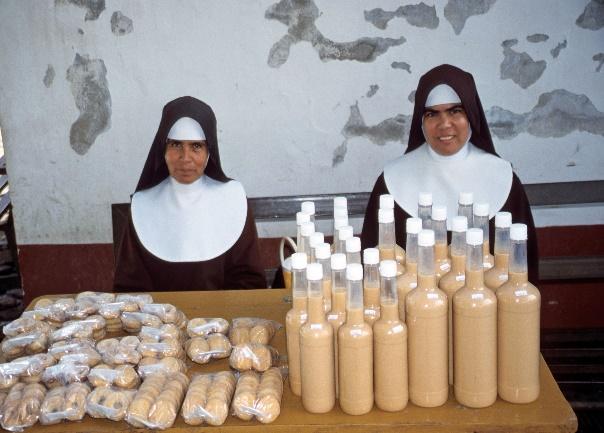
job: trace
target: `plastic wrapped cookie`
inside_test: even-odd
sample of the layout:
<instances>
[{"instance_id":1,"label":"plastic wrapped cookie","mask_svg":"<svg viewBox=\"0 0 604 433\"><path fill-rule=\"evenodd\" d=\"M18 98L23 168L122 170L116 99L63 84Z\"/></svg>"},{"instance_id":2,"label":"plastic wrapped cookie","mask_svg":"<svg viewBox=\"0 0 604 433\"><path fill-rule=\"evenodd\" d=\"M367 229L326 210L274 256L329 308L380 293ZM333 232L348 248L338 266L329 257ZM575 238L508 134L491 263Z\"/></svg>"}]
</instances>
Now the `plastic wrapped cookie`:
<instances>
[{"instance_id":1,"label":"plastic wrapped cookie","mask_svg":"<svg viewBox=\"0 0 604 433\"><path fill-rule=\"evenodd\" d=\"M160 318L155 315L147 313L141 312L123 312L121 315L122 326L125 331L132 333L139 332L143 326L149 326L157 328L161 327L163 323Z\"/></svg>"},{"instance_id":2,"label":"plastic wrapped cookie","mask_svg":"<svg viewBox=\"0 0 604 433\"><path fill-rule=\"evenodd\" d=\"M42 381L42 373L49 367L56 364L56 360L50 355L46 353L40 353L38 354L17 358L10 363L12 370L18 374L20 381L27 383L37 383Z\"/></svg>"},{"instance_id":3,"label":"plastic wrapped cookie","mask_svg":"<svg viewBox=\"0 0 604 433\"><path fill-rule=\"evenodd\" d=\"M136 391L132 390L128 390L112 387L97 387L88 394L86 404L86 412L91 416L95 418L106 418L115 421L120 421L124 419L126 415L128 407L132 401Z\"/></svg>"},{"instance_id":4,"label":"plastic wrapped cookie","mask_svg":"<svg viewBox=\"0 0 604 433\"><path fill-rule=\"evenodd\" d=\"M83 353L88 353L92 350L96 351L95 346L97 345L93 339L85 338L82 339L62 340L54 343L49 347L48 352L51 355L58 361L65 355Z\"/></svg>"},{"instance_id":5,"label":"plastic wrapped cookie","mask_svg":"<svg viewBox=\"0 0 604 433\"><path fill-rule=\"evenodd\" d=\"M98 304L114 302L116 297L114 293L102 292L89 291L85 291L76 295L75 302L92 302Z\"/></svg>"},{"instance_id":6,"label":"plastic wrapped cookie","mask_svg":"<svg viewBox=\"0 0 604 433\"><path fill-rule=\"evenodd\" d=\"M3 414L0 423L5 430L14 431L20 431L35 424L39 417L40 409L46 393L46 388L40 384L31 384L17 383L11 388L2 405L1 412Z\"/></svg>"},{"instance_id":7,"label":"plastic wrapped cookie","mask_svg":"<svg viewBox=\"0 0 604 433\"><path fill-rule=\"evenodd\" d=\"M51 333L50 338L51 344L59 341L75 339L94 339L95 332L93 327L89 324L84 323L80 323L80 321L69 321L64 323L61 327L55 330Z\"/></svg>"},{"instance_id":8,"label":"plastic wrapped cookie","mask_svg":"<svg viewBox=\"0 0 604 433\"><path fill-rule=\"evenodd\" d=\"M115 301L118 302L136 302L139 306L139 310L142 305L154 302L152 295L147 293L139 293L137 294L117 294Z\"/></svg>"},{"instance_id":9,"label":"plastic wrapped cookie","mask_svg":"<svg viewBox=\"0 0 604 433\"><path fill-rule=\"evenodd\" d=\"M163 323L176 323L179 317L178 310L174 305L165 303L150 303L141 306L141 312L142 312L154 315L160 318Z\"/></svg>"},{"instance_id":10,"label":"plastic wrapped cookie","mask_svg":"<svg viewBox=\"0 0 604 433\"><path fill-rule=\"evenodd\" d=\"M244 420L250 420L253 416L259 421L263 423L271 423L278 417L280 413L283 388L283 377L280 369L273 367L261 374L253 372L245 372L240 375L236 388L232 406L234 415Z\"/></svg>"},{"instance_id":11,"label":"plastic wrapped cookie","mask_svg":"<svg viewBox=\"0 0 604 433\"><path fill-rule=\"evenodd\" d=\"M246 343L233 346L231 354L229 358L229 363L231 367L239 371L255 370L262 372L267 370L272 366L276 364L279 355L277 350L273 347L258 343Z\"/></svg>"},{"instance_id":12,"label":"plastic wrapped cookie","mask_svg":"<svg viewBox=\"0 0 604 433\"><path fill-rule=\"evenodd\" d=\"M104 363L113 365L128 364L137 364L141 359L141 355L138 349L140 342L137 336L127 336L120 339L116 338L105 339L98 342L96 348L101 355Z\"/></svg>"},{"instance_id":13,"label":"plastic wrapped cookie","mask_svg":"<svg viewBox=\"0 0 604 433\"><path fill-rule=\"evenodd\" d=\"M138 351L141 353L142 357L149 357L162 358L169 357L184 358L184 351L179 341L170 339L166 339L159 342L141 342L138 347Z\"/></svg>"},{"instance_id":14,"label":"plastic wrapped cookie","mask_svg":"<svg viewBox=\"0 0 604 433\"><path fill-rule=\"evenodd\" d=\"M269 344L276 331L283 326L278 323L268 319L249 317L234 318L229 333L229 337L233 345L242 344L251 342L252 343Z\"/></svg>"},{"instance_id":15,"label":"plastic wrapped cookie","mask_svg":"<svg viewBox=\"0 0 604 433\"><path fill-rule=\"evenodd\" d=\"M217 333L226 334L229 329L229 323L226 319L220 318L193 318L188 321L187 328L187 334L191 337L195 337L206 336L210 334Z\"/></svg>"},{"instance_id":16,"label":"plastic wrapped cookie","mask_svg":"<svg viewBox=\"0 0 604 433\"><path fill-rule=\"evenodd\" d=\"M65 316L67 320L72 320L83 319L89 316L96 314L99 308L99 304L90 300L76 300L76 302L65 310Z\"/></svg>"},{"instance_id":17,"label":"plastic wrapped cookie","mask_svg":"<svg viewBox=\"0 0 604 433\"><path fill-rule=\"evenodd\" d=\"M186 373L187 367L184 361L178 358L167 357L162 359L152 358L142 358L138 365L137 370L141 378L145 378L150 375L157 373L169 374L173 374L178 372L182 373Z\"/></svg>"},{"instance_id":18,"label":"plastic wrapped cookie","mask_svg":"<svg viewBox=\"0 0 604 433\"><path fill-rule=\"evenodd\" d=\"M96 387L103 386L114 386L127 389L135 389L140 383L140 378L134 367L126 364L120 365L113 367L106 364L100 364L93 368L88 375L88 380L92 386Z\"/></svg>"},{"instance_id":19,"label":"plastic wrapped cookie","mask_svg":"<svg viewBox=\"0 0 604 433\"><path fill-rule=\"evenodd\" d=\"M3 328L3 332L5 336L10 337L15 337L21 334L25 334L30 333L36 331L45 331L50 334L51 329L50 325L47 323L37 319L32 316L24 316L26 317L21 317L7 324Z\"/></svg>"},{"instance_id":20,"label":"plastic wrapped cookie","mask_svg":"<svg viewBox=\"0 0 604 433\"><path fill-rule=\"evenodd\" d=\"M183 343L184 341L184 333L174 324L165 324L158 328L143 326L140 331L138 336L141 342L160 342L166 340L174 340Z\"/></svg>"},{"instance_id":21,"label":"plastic wrapped cookie","mask_svg":"<svg viewBox=\"0 0 604 433\"><path fill-rule=\"evenodd\" d=\"M10 360L24 355L28 355L45 352L48 346L49 340L49 336L47 332L38 330L8 338L5 338L0 345L2 352L7 360Z\"/></svg>"},{"instance_id":22,"label":"plastic wrapped cookie","mask_svg":"<svg viewBox=\"0 0 604 433\"><path fill-rule=\"evenodd\" d=\"M85 383L74 383L67 386L51 389L46 395L40 410L40 424L45 425L55 424L64 421L77 421L82 420L86 412L86 397L90 392L90 388Z\"/></svg>"},{"instance_id":23,"label":"plastic wrapped cookie","mask_svg":"<svg viewBox=\"0 0 604 433\"><path fill-rule=\"evenodd\" d=\"M211 358L219 359L228 357L231 353L232 347L228 338L222 334L211 334L205 337L195 337L186 341L185 346L188 355L191 360L197 363L202 364L209 362Z\"/></svg>"},{"instance_id":24,"label":"plastic wrapped cookie","mask_svg":"<svg viewBox=\"0 0 604 433\"><path fill-rule=\"evenodd\" d=\"M201 374L194 377L189 386L182 408L182 414L186 423L190 425L200 425L204 423L215 426L223 424L228 416L229 410L235 387L236 379L232 371L224 371L216 373Z\"/></svg>"},{"instance_id":25,"label":"plastic wrapped cookie","mask_svg":"<svg viewBox=\"0 0 604 433\"><path fill-rule=\"evenodd\" d=\"M90 367L84 364L78 364L70 362L61 362L45 369L42 375L42 380L48 388L53 388L68 385L72 383L81 382L85 381L90 370Z\"/></svg>"}]
</instances>

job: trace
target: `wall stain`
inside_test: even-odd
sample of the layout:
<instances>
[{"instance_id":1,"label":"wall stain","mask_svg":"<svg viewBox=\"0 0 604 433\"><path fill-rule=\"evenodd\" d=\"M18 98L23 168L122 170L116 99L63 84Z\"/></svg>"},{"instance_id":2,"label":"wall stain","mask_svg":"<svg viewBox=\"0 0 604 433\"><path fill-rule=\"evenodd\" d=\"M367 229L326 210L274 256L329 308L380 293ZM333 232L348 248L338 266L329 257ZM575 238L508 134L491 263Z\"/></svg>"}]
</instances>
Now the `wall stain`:
<instances>
[{"instance_id":1,"label":"wall stain","mask_svg":"<svg viewBox=\"0 0 604 433\"><path fill-rule=\"evenodd\" d=\"M409 5L401 6L393 11L386 11L380 8L376 8L368 11L364 11L365 20L372 23L376 27L383 30L387 28L389 21L397 17L404 18L411 26L422 27L430 29L436 29L439 24L439 19L437 15L435 6L429 6L423 2L415 5Z\"/></svg>"},{"instance_id":2,"label":"wall stain","mask_svg":"<svg viewBox=\"0 0 604 433\"><path fill-rule=\"evenodd\" d=\"M409 102L414 103L415 101L415 97L416 91L414 90L410 92L407 98Z\"/></svg>"},{"instance_id":3,"label":"wall stain","mask_svg":"<svg viewBox=\"0 0 604 433\"><path fill-rule=\"evenodd\" d=\"M406 71L409 73L411 73L411 67L408 63L404 62L392 62L391 67L394 69L401 69Z\"/></svg>"},{"instance_id":4,"label":"wall stain","mask_svg":"<svg viewBox=\"0 0 604 433\"><path fill-rule=\"evenodd\" d=\"M510 79L524 89L535 83L541 76L546 68L545 60L535 61L525 52L519 53L510 48L518 42L515 38L511 40L507 40L502 43L504 58L500 66L500 76L502 80Z\"/></svg>"},{"instance_id":5,"label":"wall stain","mask_svg":"<svg viewBox=\"0 0 604 433\"><path fill-rule=\"evenodd\" d=\"M43 80L44 85L48 88L51 86L54 80L55 76L55 72L54 67L50 64L49 64L45 73Z\"/></svg>"},{"instance_id":6,"label":"wall stain","mask_svg":"<svg viewBox=\"0 0 604 433\"><path fill-rule=\"evenodd\" d=\"M579 27L590 30L598 30L604 27L604 0L591 0L586 6L583 12L577 19L575 23Z\"/></svg>"},{"instance_id":7,"label":"wall stain","mask_svg":"<svg viewBox=\"0 0 604 433\"><path fill-rule=\"evenodd\" d=\"M118 36L122 36L132 32L133 30L133 21L127 16L123 15L121 11L115 11L111 17L111 30L114 35Z\"/></svg>"},{"instance_id":8,"label":"wall stain","mask_svg":"<svg viewBox=\"0 0 604 433\"><path fill-rule=\"evenodd\" d=\"M77 30L80 35L84 35L84 33L83 29L79 28L77 29L79 30Z\"/></svg>"},{"instance_id":9,"label":"wall stain","mask_svg":"<svg viewBox=\"0 0 604 433\"><path fill-rule=\"evenodd\" d=\"M365 96L368 98L370 98L376 94L379 89L379 85L375 84L371 84L369 89Z\"/></svg>"},{"instance_id":10,"label":"wall stain","mask_svg":"<svg viewBox=\"0 0 604 433\"><path fill-rule=\"evenodd\" d=\"M391 47L401 45L407 41L403 36L397 39L376 37L363 37L351 42L335 42L325 37L316 27L315 20L321 15L313 0L281 0L272 5L265 11L265 18L279 21L288 27L288 33L272 46L267 62L270 67L277 68L286 62L292 45L302 41L311 43L322 61L337 60L350 60L362 62L371 62L384 53Z\"/></svg>"},{"instance_id":11,"label":"wall stain","mask_svg":"<svg viewBox=\"0 0 604 433\"><path fill-rule=\"evenodd\" d=\"M85 21L94 20L98 19L100 15L105 9L105 0L55 0L55 5L65 5L70 4L87 10L85 17Z\"/></svg>"},{"instance_id":12,"label":"wall stain","mask_svg":"<svg viewBox=\"0 0 604 433\"><path fill-rule=\"evenodd\" d=\"M76 54L73 64L68 68L66 78L71 84L71 90L75 104L80 112L78 119L72 125L70 131L70 144L75 152L82 155L88 151L98 136L110 128L111 112L111 98L106 77L107 71L102 59L90 59L88 55Z\"/></svg>"},{"instance_id":13,"label":"wall stain","mask_svg":"<svg viewBox=\"0 0 604 433\"><path fill-rule=\"evenodd\" d=\"M536 33L528 36L526 38L527 41L533 43L538 43L547 41L549 38L549 36L545 34Z\"/></svg>"},{"instance_id":14,"label":"wall stain","mask_svg":"<svg viewBox=\"0 0 604 433\"><path fill-rule=\"evenodd\" d=\"M449 21L453 28L456 35L460 34L464 27L467 19L472 16L486 14L497 0L448 0L448 2L445 6L444 11L445 18Z\"/></svg>"},{"instance_id":15,"label":"wall stain","mask_svg":"<svg viewBox=\"0 0 604 433\"><path fill-rule=\"evenodd\" d=\"M596 72L600 72L604 63L604 53L598 53L593 56L592 59L593 60L600 63L598 65L596 68Z\"/></svg>"},{"instance_id":16,"label":"wall stain","mask_svg":"<svg viewBox=\"0 0 604 433\"><path fill-rule=\"evenodd\" d=\"M561 50L566 48L567 46L567 41L566 39L562 42L558 43L556 47L551 50L550 51L550 52L553 57L553 58L557 58L559 55Z\"/></svg>"}]
</instances>

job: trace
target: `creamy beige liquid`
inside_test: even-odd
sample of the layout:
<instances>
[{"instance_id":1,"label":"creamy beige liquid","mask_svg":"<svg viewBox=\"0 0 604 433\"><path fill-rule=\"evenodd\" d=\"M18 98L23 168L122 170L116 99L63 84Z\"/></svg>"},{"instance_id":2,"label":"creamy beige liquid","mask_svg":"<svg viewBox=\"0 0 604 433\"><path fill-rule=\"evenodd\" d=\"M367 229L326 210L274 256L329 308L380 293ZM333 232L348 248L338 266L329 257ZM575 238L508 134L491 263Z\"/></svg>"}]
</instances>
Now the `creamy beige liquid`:
<instances>
[{"instance_id":1,"label":"creamy beige liquid","mask_svg":"<svg viewBox=\"0 0 604 433\"><path fill-rule=\"evenodd\" d=\"M540 338L540 309L541 297L537 288L527 281L528 273L510 273L508 282L503 285L497 290L498 308L498 390L500 398L513 403L529 403L537 399L540 391L539 368L540 354L539 350Z\"/></svg>"},{"instance_id":2,"label":"creamy beige liquid","mask_svg":"<svg viewBox=\"0 0 604 433\"><path fill-rule=\"evenodd\" d=\"M466 285L456 293L453 300L454 376L454 384L455 396L458 402L468 407L475 408L483 408L491 405L495 402L497 395L497 300L494 293L483 285L483 271L466 271Z\"/></svg>"},{"instance_id":3,"label":"creamy beige liquid","mask_svg":"<svg viewBox=\"0 0 604 433\"><path fill-rule=\"evenodd\" d=\"M438 285L440 280L442 276L449 272L451 268L451 261L448 256L448 247L446 243L436 243L434 247L435 269L436 284Z\"/></svg>"},{"instance_id":4,"label":"creamy beige liquid","mask_svg":"<svg viewBox=\"0 0 604 433\"><path fill-rule=\"evenodd\" d=\"M407 354L407 332L405 324L400 321L398 315L398 301L381 305L381 318L373 325L374 345L374 369L375 401L378 408L385 411L401 411L408 403L408 377Z\"/></svg>"},{"instance_id":5,"label":"creamy beige liquid","mask_svg":"<svg viewBox=\"0 0 604 433\"><path fill-rule=\"evenodd\" d=\"M291 271L285 268L283 268L283 272L284 284L285 288L289 290L291 289L292 281L292 275Z\"/></svg>"},{"instance_id":6,"label":"creamy beige liquid","mask_svg":"<svg viewBox=\"0 0 604 433\"><path fill-rule=\"evenodd\" d=\"M323 296L310 296L308 300L309 320L300 328L300 346L302 403L306 411L313 413L322 413L329 412L335 404L335 384L333 338L333 327L324 319L323 302Z\"/></svg>"},{"instance_id":7,"label":"creamy beige liquid","mask_svg":"<svg viewBox=\"0 0 604 433\"><path fill-rule=\"evenodd\" d=\"M287 342L288 364L289 373L288 374L289 382L293 395L301 396L301 380L300 357L299 334L300 328L307 321L306 302L306 298L293 297L293 308L289 310L286 316L286 332Z\"/></svg>"},{"instance_id":8,"label":"creamy beige liquid","mask_svg":"<svg viewBox=\"0 0 604 433\"><path fill-rule=\"evenodd\" d=\"M484 282L486 286L490 289L494 291L506 282L508 278L509 254L501 254L497 253L494 258L494 266L486 271L485 269L484 278Z\"/></svg>"},{"instance_id":9,"label":"creamy beige liquid","mask_svg":"<svg viewBox=\"0 0 604 433\"><path fill-rule=\"evenodd\" d=\"M401 264L405 263L406 259L406 253L404 249L398 245L395 245L395 260L400 264Z\"/></svg>"},{"instance_id":10,"label":"creamy beige liquid","mask_svg":"<svg viewBox=\"0 0 604 433\"><path fill-rule=\"evenodd\" d=\"M341 409L346 413L352 415L362 415L372 410L374 397L373 392L373 336L371 327L364 322L362 308L347 311L347 322L338 330L339 374L339 401Z\"/></svg>"},{"instance_id":11,"label":"creamy beige liquid","mask_svg":"<svg viewBox=\"0 0 604 433\"><path fill-rule=\"evenodd\" d=\"M325 279L322 281L323 295L323 309L324 313L325 313L331 310L332 293L332 282L331 278L327 278L329 279Z\"/></svg>"},{"instance_id":12,"label":"creamy beige liquid","mask_svg":"<svg viewBox=\"0 0 604 433\"><path fill-rule=\"evenodd\" d=\"M407 263L405 273L397 277L397 295L399 303L399 317L402 322L406 322L406 316L405 303L406 297L409 292L417 287L417 263Z\"/></svg>"},{"instance_id":13,"label":"creamy beige liquid","mask_svg":"<svg viewBox=\"0 0 604 433\"><path fill-rule=\"evenodd\" d=\"M333 329L334 339L334 360L335 370L336 392L336 397L340 396L339 395L338 372L338 332L340 327L345 323L346 317L345 305L346 305L346 291L332 291L332 311L327 316L327 320L331 325Z\"/></svg>"},{"instance_id":14,"label":"creamy beige liquid","mask_svg":"<svg viewBox=\"0 0 604 433\"><path fill-rule=\"evenodd\" d=\"M446 296L443 292L436 288L434 276L420 276L417 289L413 290L407 297L406 304L407 325L408 331L409 395L411 402L418 406L425 407L434 407L442 405L447 401L448 395L447 326L447 301ZM432 290L425 290L420 287L435 288Z\"/></svg>"},{"instance_id":15,"label":"creamy beige liquid","mask_svg":"<svg viewBox=\"0 0 604 433\"><path fill-rule=\"evenodd\" d=\"M448 370L449 374L449 384L453 385L454 375L454 371L453 364L454 360L453 351L453 323L452 325L453 310L452 303L454 294L465 285L465 255L452 255L451 258L452 263L451 270L440 279L439 288L447 295L448 303L448 354L449 366Z\"/></svg>"},{"instance_id":16,"label":"creamy beige liquid","mask_svg":"<svg viewBox=\"0 0 604 433\"><path fill-rule=\"evenodd\" d=\"M395 254L395 247L392 245L388 246L378 246L379 252L380 261L389 260L394 260L396 259Z\"/></svg>"},{"instance_id":17,"label":"creamy beige liquid","mask_svg":"<svg viewBox=\"0 0 604 433\"><path fill-rule=\"evenodd\" d=\"M377 285L365 285L363 290L364 292L364 319L367 324L372 327L375 322L379 319L380 315L380 290L379 283L376 281Z\"/></svg>"},{"instance_id":18,"label":"creamy beige liquid","mask_svg":"<svg viewBox=\"0 0 604 433\"><path fill-rule=\"evenodd\" d=\"M483 242L483 267L485 271L488 269L492 268L494 265L494 256L490 254L490 242L487 240Z\"/></svg>"}]
</instances>

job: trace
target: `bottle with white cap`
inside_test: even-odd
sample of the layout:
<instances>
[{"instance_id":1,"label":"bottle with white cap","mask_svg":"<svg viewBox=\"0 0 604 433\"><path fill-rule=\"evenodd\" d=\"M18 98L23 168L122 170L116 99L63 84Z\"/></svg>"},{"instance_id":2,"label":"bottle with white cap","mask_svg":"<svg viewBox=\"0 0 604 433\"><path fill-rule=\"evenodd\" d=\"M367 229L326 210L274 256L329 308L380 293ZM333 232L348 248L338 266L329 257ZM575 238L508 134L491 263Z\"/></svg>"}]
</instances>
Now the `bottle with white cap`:
<instances>
[{"instance_id":1,"label":"bottle with white cap","mask_svg":"<svg viewBox=\"0 0 604 433\"><path fill-rule=\"evenodd\" d=\"M510 253L509 280L497 289L498 313L498 394L504 400L514 403L530 403L538 398L540 391L539 369L540 357L540 312L541 298L539 290L528 281L527 252L527 226L523 224L512 224L510 231L511 247Z\"/></svg>"},{"instance_id":2,"label":"bottle with white cap","mask_svg":"<svg viewBox=\"0 0 604 433\"><path fill-rule=\"evenodd\" d=\"M449 272L451 267L451 261L448 256L447 233L447 210L446 206L436 205L432 207L432 228L435 234L435 246L434 250L435 258L435 273L437 286L442 276Z\"/></svg>"},{"instance_id":3,"label":"bottle with white cap","mask_svg":"<svg viewBox=\"0 0 604 433\"><path fill-rule=\"evenodd\" d=\"M306 276L307 258L305 253L298 252L291 255L292 263L292 279L293 305L286 315L286 337L287 343L288 365L289 372L288 377L292 393L300 397L301 393L301 379L299 338L301 326L307 321L307 280Z\"/></svg>"},{"instance_id":4,"label":"bottle with white cap","mask_svg":"<svg viewBox=\"0 0 604 433\"><path fill-rule=\"evenodd\" d=\"M474 227L482 229L483 233L483 266L486 270L491 268L494 264L494 257L490 253L490 244L489 221L489 203L475 203L473 209Z\"/></svg>"},{"instance_id":5,"label":"bottle with white cap","mask_svg":"<svg viewBox=\"0 0 604 433\"><path fill-rule=\"evenodd\" d=\"M341 326L338 332L339 392L339 403L342 410L346 413L352 415L361 415L367 413L372 409L374 400L373 387L373 337L372 328L364 321L363 308L363 266L359 263L347 264L346 274L347 280L347 315L345 324Z\"/></svg>"},{"instance_id":6,"label":"bottle with white cap","mask_svg":"<svg viewBox=\"0 0 604 433\"><path fill-rule=\"evenodd\" d=\"M309 239L310 252L309 263L313 263L316 262L316 248L319 244L324 243L324 233L314 231L310 236Z\"/></svg>"},{"instance_id":7,"label":"bottle with white cap","mask_svg":"<svg viewBox=\"0 0 604 433\"><path fill-rule=\"evenodd\" d=\"M334 333L335 372L336 380L336 397L339 396L338 375L338 330L344 323L346 319L346 258L345 254L339 253L331 255L332 285L332 297L331 310L327 315L327 320L332 326Z\"/></svg>"},{"instance_id":8,"label":"bottle with white cap","mask_svg":"<svg viewBox=\"0 0 604 433\"><path fill-rule=\"evenodd\" d=\"M395 233L394 210L390 209L380 208L378 211L378 221L379 225L378 230L378 245L380 256L380 260L395 260L396 258L395 252L396 240Z\"/></svg>"},{"instance_id":9,"label":"bottle with white cap","mask_svg":"<svg viewBox=\"0 0 604 433\"><path fill-rule=\"evenodd\" d=\"M380 248L380 260L392 259L388 256L389 252L390 238L392 238L392 244L394 248L394 258L398 263L398 275L405 271L403 265L405 261L405 250L396 243L395 225L394 218L394 197L389 194L382 194L380 197L380 207L378 211L379 233L379 237L378 248ZM380 209L385 209L388 216L384 217L385 218L380 217ZM383 256L382 255L382 249L381 245L386 245L387 247ZM390 211L392 209L392 225L390 228ZM389 222L382 227L382 219ZM382 229L384 234L382 236Z\"/></svg>"},{"instance_id":10,"label":"bottle with white cap","mask_svg":"<svg viewBox=\"0 0 604 433\"><path fill-rule=\"evenodd\" d=\"M337 228L335 223L338 218L346 217L348 220L348 213L347 198L343 196L336 196L333 200L333 210L334 230L333 235L336 236L336 232Z\"/></svg>"},{"instance_id":11,"label":"bottle with white cap","mask_svg":"<svg viewBox=\"0 0 604 433\"><path fill-rule=\"evenodd\" d=\"M300 249L301 241L301 225L305 222L310 222L310 215L304 212L300 212L302 211L296 213L296 220L297 230L296 243L298 250Z\"/></svg>"},{"instance_id":12,"label":"bottle with white cap","mask_svg":"<svg viewBox=\"0 0 604 433\"><path fill-rule=\"evenodd\" d=\"M388 194L381 194L379 198L379 209L394 209L394 198L392 195Z\"/></svg>"},{"instance_id":13,"label":"bottle with white cap","mask_svg":"<svg viewBox=\"0 0 604 433\"><path fill-rule=\"evenodd\" d=\"M300 329L300 349L302 404L306 411L313 413L325 413L330 411L335 404L335 383L334 362L333 327L326 321L323 306L323 266L318 263L310 263L307 268L308 292L308 320Z\"/></svg>"},{"instance_id":14,"label":"bottle with white cap","mask_svg":"<svg viewBox=\"0 0 604 433\"><path fill-rule=\"evenodd\" d=\"M399 319L396 275L397 271L397 263L393 260L380 261L380 293L381 315L379 320L373 325L374 343L374 381L375 401L378 408L385 411L399 411L406 407L408 400L407 327Z\"/></svg>"},{"instance_id":15,"label":"bottle with white cap","mask_svg":"<svg viewBox=\"0 0 604 433\"><path fill-rule=\"evenodd\" d=\"M431 227L432 201L432 193L426 192L420 192L418 199L418 216L422 221L422 227L425 229L430 229Z\"/></svg>"},{"instance_id":16,"label":"bottle with white cap","mask_svg":"<svg viewBox=\"0 0 604 433\"><path fill-rule=\"evenodd\" d=\"M467 218L464 216L455 216L452 220L451 262L452 260L451 270L440 279L439 284L439 288L447 295L448 303L448 344L449 348L448 352L449 364L449 384L453 384L453 338L452 334L453 330L452 319L453 314L452 303L454 294L465 285L466 238L467 226Z\"/></svg>"},{"instance_id":17,"label":"bottle with white cap","mask_svg":"<svg viewBox=\"0 0 604 433\"><path fill-rule=\"evenodd\" d=\"M464 216L467 218L468 228L473 228L473 193L471 192L460 192L458 200L458 216Z\"/></svg>"},{"instance_id":18,"label":"bottle with white cap","mask_svg":"<svg viewBox=\"0 0 604 433\"><path fill-rule=\"evenodd\" d=\"M411 402L420 407L438 407L447 401L449 388L448 384L447 337L447 310L448 304L446 296L436 285L434 269L434 232L430 230L420 230L418 237L418 286L407 295L406 304L406 322L408 330L409 390L409 395Z\"/></svg>"},{"instance_id":19,"label":"bottle with white cap","mask_svg":"<svg viewBox=\"0 0 604 433\"><path fill-rule=\"evenodd\" d=\"M418 235L422 228L422 220L418 218L408 218L406 221L406 255L405 272L397 278L399 309L399 316L402 322L406 322L406 314L405 309L406 297L409 292L417 287L417 275L418 243Z\"/></svg>"},{"instance_id":20,"label":"bottle with white cap","mask_svg":"<svg viewBox=\"0 0 604 433\"><path fill-rule=\"evenodd\" d=\"M377 248L368 248L363 251L364 275L364 280L363 284L364 292L364 317L366 322L371 326L380 318L380 286L379 263L380 262L379 251Z\"/></svg>"},{"instance_id":21,"label":"bottle with white cap","mask_svg":"<svg viewBox=\"0 0 604 433\"><path fill-rule=\"evenodd\" d=\"M346 250L347 264L357 263L361 264L361 242L359 237L354 236L345 240Z\"/></svg>"},{"instance_id":22,"label":"bottle with white cap","mask_svg":"<svg viewBox=\"0 0 604 433\"><path fill-rule=\"evenodd\" d=\"M323 292L324 312L327 312L331 310L332 294L331 256L331 246L327 243L320 243L315 248L316 262L322 265L323 273Z\"/></svg>"},{"instance_id":23,"label":"bottle with white cap","mask_svg":"<svg viewBox=\"0 0 604 433\"><path fill-rule=\"evenodd\" d=\"M315 203L312 201L305 201L301 203L301 211L307 213L310 217L310 221L314 223L315 221Z\"/></svg>"},{"instance_id":24,"label":"bottle with white cap","mask_svg":"<svg viewBox=\"0 0 604 433\"><path fill-rule=\"evenodd\" d=\"M337 241L334 245L334 249L335 253L341 253L346 254L346 240L353 237L353 227L349 225L345 226L339 227L337 231L338 235Z\"/></svg>"},{"instance_id":25,"label":"bottle with white cap","mask_svg":"<svg viewBox=\"0 0 604 433\"><path fill-rule=\"evenodd\" d=\"M484 285L484 275L482 247L483 243L483 231L479 228L471 228L466 233L466 265L465 286L456 293L453 298L453 340L454 362L454 385L455 397L460 404L473 408L481 408L490 406L495 402L497 395L497 299L494 293Z\"/></svg>"},{"instance_id":26,"label":"bottle with white cap","mask_svg":"<svg viewBox=\"0 0 604 433\"><path fill-rule=\"evenodd\" d=\"M339 208L334 208L333 231L333 242L334 247L338 239L338 235L337 230L341 227L349 225L348 221L348 212L346 208L337 207Z\"/></svg>"},{"instance_id":27,"label":"bottle with white cap","mask_svg":"<svg viewBox=\"0 0 604 433\"><path fill-rule=\"evenodd\" d=\"M485 282L486 286L495 291L503 284L507 281L508 277L509 258L510 248L510 229L512 222L512 215L508 212L498 212L495 216L495 230L494 253L494 266L485 271Z\"/></svg>"},{"instance_id":28,"label":"bottle with white cap","mask_svg":"<svg viewBox=\"0 0 604 433\"><path fill-rule=\"evenodd\" d=\"M302 252L306 254L310 263L311 253L310 241L310 237L315 231L315 226L314 222L303 222L300 227L300 241L297 247L297 252Z\"/></svg>"}]
</instances>

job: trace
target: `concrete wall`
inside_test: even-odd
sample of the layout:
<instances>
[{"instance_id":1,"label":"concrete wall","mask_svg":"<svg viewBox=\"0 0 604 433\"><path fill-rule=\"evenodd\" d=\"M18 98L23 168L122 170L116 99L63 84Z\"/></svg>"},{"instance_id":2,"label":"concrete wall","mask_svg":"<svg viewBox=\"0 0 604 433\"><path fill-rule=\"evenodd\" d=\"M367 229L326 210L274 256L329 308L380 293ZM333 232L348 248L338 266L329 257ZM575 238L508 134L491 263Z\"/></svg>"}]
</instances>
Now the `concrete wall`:
<instances>
[{"instance_id":1,"label":"concrete wall","mask_svg":"<svg viewBox=\"0 0 604 433\"><path fill-rule=\"evenodd\" d=\"M593 180L604 180L604 69L604 6L600 1L502 0L373 1L351 0L177 0L1 0L0 9L0 120L8 167L19 244L78 244L111 242L110 203L129 201L157 127L163 104L186 93L209 102L218 116L220 154L227 174L243 182L249 196L264 196L369 191L385 162L403 153L406 143L414 89L421 74L439 63L451 63L473 72L490 121L498 152L512 163L524 183ZM604 224L603 207L593 206L585 208L554 209L536 216L538 225Z\"/></svg>"}]
</instances>

